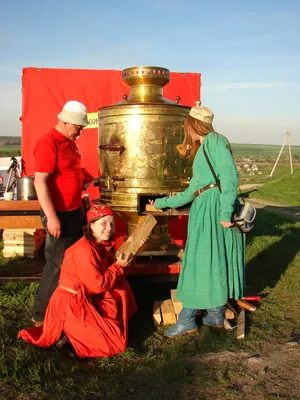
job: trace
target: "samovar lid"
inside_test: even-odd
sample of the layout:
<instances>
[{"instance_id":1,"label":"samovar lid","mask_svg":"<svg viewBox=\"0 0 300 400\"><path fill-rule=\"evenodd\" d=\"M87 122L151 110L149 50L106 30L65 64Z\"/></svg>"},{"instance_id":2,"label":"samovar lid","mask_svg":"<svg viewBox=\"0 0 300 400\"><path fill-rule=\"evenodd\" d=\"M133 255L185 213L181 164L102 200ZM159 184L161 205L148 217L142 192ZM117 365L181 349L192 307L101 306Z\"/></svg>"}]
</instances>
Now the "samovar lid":
<instances>
[{"instance_id":1,"label":"samovar lid","mask_svg":"<svg viewBox=\"0 0 300 400\"><path fill-rule=\"evenodd\" d=\"M130 95L124 94L122 101L118 102L111 106L101 107L100 110L102 110L117 106L136 105L160 105L158 104L182 107L184 106L179 105L180 96L177 96L175 102L167 99L163 97L163 88L170 80L170 71L165 68L154 66L136 66L134 67L127 68L122 71L122 79L125 84L130 87Z\"/></svg>"},{"instance_id":2,"label":"samovar lid","mask_svg":"<svg viewBox=\"0 0 300 400\"><path fill-rule=\"evenodd\" d=\"M167 84L170 80L170 71L165 68L154 66L137 66L133 67L127 68L122 71L122 79L125 84L131 87L141 85L153 85L162 87Z\"/></svg>"}]
</instances>

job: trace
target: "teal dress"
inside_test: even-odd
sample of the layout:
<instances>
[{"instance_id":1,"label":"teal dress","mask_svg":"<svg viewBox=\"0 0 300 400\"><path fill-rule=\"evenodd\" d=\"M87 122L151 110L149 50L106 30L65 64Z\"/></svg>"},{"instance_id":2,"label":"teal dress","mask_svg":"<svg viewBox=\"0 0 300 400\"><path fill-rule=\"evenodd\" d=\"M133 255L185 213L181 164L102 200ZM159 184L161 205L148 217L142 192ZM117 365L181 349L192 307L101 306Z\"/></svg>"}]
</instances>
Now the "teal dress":
<instances>
[{"instance_id":1,"label":"teal dress","mask_svg":"<svg viewBox=\"0 0 300 400\"><path fill-rule=\"evenodd\" d=\"M192 201L188 223L188 236L178 284L176 297L181 301L184 307L196 309L206 309L224 305L229 298L240 299L244 294L245 244L245 235L239 232L234 228L223 228L219 221L230 221L237 199L238 175L231 153L230 145L225 137L214 132L210 132L205 138L195 157L193 165L193 176L187 189L183 192L171 197L166 197L156 200L154 205L158 209L170 207L175 208L186 204ZM204 147L216 174L220 181L222 194L217 187L206 190L194 199L193 194L199 189L209 184L214 184L215 180L209 167L203 152Z\"/></svg>"}]
</instances>

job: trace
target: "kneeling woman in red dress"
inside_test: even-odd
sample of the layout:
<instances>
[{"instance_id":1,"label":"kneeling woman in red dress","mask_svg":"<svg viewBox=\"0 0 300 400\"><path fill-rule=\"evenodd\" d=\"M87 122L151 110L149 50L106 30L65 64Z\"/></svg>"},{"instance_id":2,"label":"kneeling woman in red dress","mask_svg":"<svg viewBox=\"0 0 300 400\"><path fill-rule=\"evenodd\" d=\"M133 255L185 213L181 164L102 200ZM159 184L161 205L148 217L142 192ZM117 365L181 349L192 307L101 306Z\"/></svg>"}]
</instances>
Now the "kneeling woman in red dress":
<instances>
[{"instance_id":1,"label":"kneeling woman in red dress","mask_svg":"<svg viewBox=\"0 0 300 400\"><path fill-rule=\"evenodd\" d=\"M85 229L85 235L66 251L61 269L59 285L51 297L46 313L43 326L25 329L20 332L18 337L28 342L41 347L48 347L58 342L62 334L66 335L79 357L107 357L115 355L125 350L127 346L128 334L128 320L135 312L137 308L132 291L125 278L125 269L131 261L119 258L110 266L108 254L101 241L107 241L114 231L114 221L113 212L110 207L95 205L88 211L87 216L88 225Z\"/></svg>"}]
</instances>

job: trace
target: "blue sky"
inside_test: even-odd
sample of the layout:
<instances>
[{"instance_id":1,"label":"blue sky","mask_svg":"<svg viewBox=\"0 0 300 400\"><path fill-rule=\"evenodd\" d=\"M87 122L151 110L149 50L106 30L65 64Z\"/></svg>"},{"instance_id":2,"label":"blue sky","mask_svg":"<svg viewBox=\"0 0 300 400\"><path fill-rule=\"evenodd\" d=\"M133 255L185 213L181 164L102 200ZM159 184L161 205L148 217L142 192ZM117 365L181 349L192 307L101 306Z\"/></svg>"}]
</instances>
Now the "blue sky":
<instances>
[{"instance_id":1,"label":"blue sky","mask_svg":"<svg viewBox=\"0 0 300 400\"><path fill-rule=\"evenodd\" d=\"M290 0L212 0L208 1L196 0L142 0L118 1L101 0L83 1L74 0L26 1L14 0L7 2L1 1L0 24L0 135L21 135L21 126L19 119L21 112L21 80L22 68L30 66L56 68L119 69L137 65L157 65L179 72L200 72L202 76L202 104L211 108L215 114L215 129L226 135L231 142L240 143L283 144L285 131L290 130L292 144L300 145L300 0Z\"/></svg>"}]
</instances>

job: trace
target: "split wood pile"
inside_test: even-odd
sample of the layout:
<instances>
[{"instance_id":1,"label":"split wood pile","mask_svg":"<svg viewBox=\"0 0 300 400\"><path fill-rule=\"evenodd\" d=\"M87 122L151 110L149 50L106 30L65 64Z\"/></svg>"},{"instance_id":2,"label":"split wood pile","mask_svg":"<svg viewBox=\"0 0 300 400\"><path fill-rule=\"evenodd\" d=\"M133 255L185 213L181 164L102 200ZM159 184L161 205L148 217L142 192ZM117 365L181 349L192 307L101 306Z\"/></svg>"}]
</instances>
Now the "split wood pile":
<instances>
[{"instance_id":1,"label":"split wood pile","mask_svg":"<svg viewBox=\"0 0 300 400\"><path fill-rule=\"evenodd\" d=\"M3 249L2 253L4 258L8 258L18 256L24 256L32 258L36 256L43 245L45 241L46 232L42 229L5 229L2 234L3 244Z\"/></svg>"},{"instance_id":2,"label":"split wood pile","mask_svg":"<svg viewBox=\"0 0 300 400\"><path fill-rule=\"evenodd\" d=\"M236 335L237 339L244 339L246 331L246 321L245 319L247 310L252 312L256 310L255 306L242 299L235 302L236 301L231 301L226 304L224 308L224 329L229 330L237 329ZM157 326L161 324L168 325L176 323L179 314L182 309L182 304L176 297L176 289L172 289L170 293L170 299L165 300L161 301L158 300L154 302L153 309L153 316L154 324ZM199 314L201 313L199 310Z\"/></svg>"}]
</instances>

